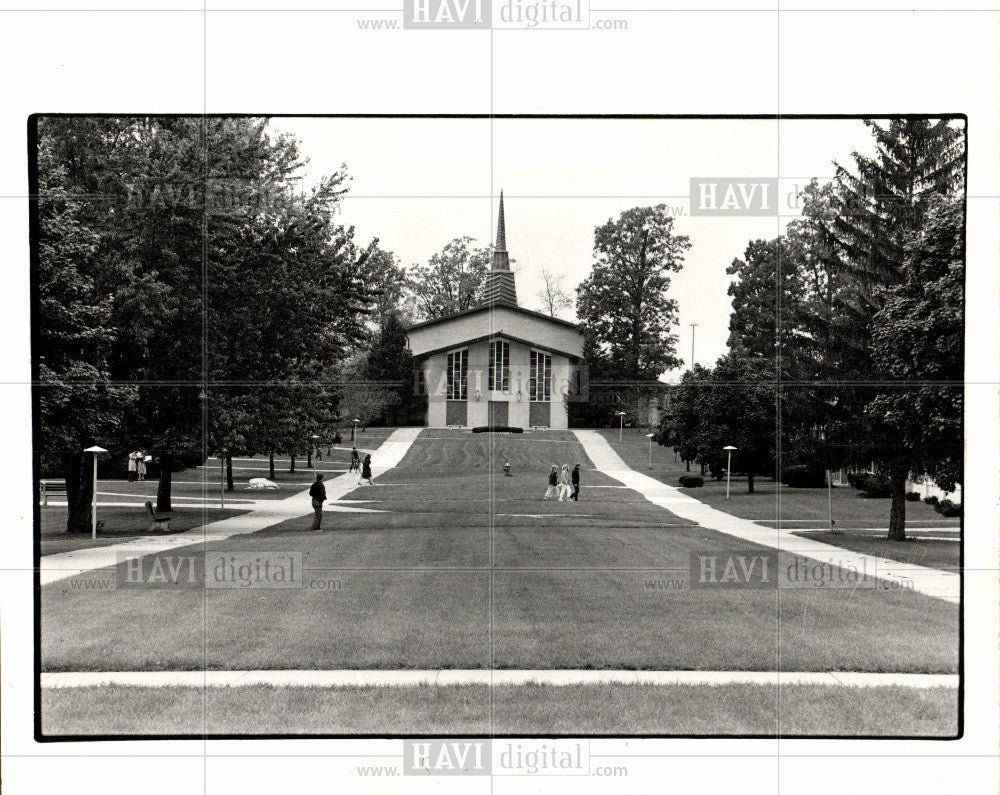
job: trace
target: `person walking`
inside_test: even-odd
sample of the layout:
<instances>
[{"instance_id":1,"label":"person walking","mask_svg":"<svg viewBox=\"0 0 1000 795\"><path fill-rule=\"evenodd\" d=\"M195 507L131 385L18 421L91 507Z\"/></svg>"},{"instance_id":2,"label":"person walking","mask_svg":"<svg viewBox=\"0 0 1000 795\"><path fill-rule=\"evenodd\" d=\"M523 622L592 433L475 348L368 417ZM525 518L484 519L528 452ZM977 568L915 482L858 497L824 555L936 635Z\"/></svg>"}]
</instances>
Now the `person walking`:
<instances>
[{"instance_id":1,"label":"person walking","mask_svg":"<svg viewBox=\"0 0 1000 795\"><path fill-rule=\"evenodd\" d=\"M573 489L572 500L578 501L580 486L580 465L576 464L571 474L571 480Z\"/></svg>"},{"instance_id":2,"label":"person walking","mask_svg":"<svg viewBox=\"0 0 1000 795\"><path fill-rule=\"evenodd\" d=\"M316 475L316 479L309 491L314 511L314 517L311 529L314 531L321 531L321 525L323 505L327 498L324 482L324 477L321 473Z\"/></svg>"},{"instance_id":3,"label":"person walking","mask_svg":"<svg viewBox=\"0 0 1000 795\"><path fill-rule=\"evenodd\" d=\"M144 481L147 471L146 457L144 453L141 452L136 462L137 472L137 477L138 481Z\"/></svg>"},{"instance_id":4,"label":"person walking","mask_svg":"<svg viewBox=\"0 0 1000 795\"><path fill-rule=\"evenodd\" d=\"M544 495L543 500L547 500L551 497L557 495L558 491L558 465L552 465L548 478L548 486Z\"/></svg>"},{"instance_id":5,"label":"person walking","mask_svg":"<svg viewBox=\"0 0 1000 795\"><path fill-rule=\"evenodd\" d=\"M128 470L128 481L131 482L137 479L138 466L135 452L130 452L128 456L128 462L127 466Z\"/></svg>"},{"instance_id":6,"label":"person walking","mask_svg":"<svg viewBox=\"0 0 1000 795\"><path fill-rule=\"evenodd\" d=\"M370 485L375 485L372 478L371 458L371 454L366 454L362 464L361 479L358 483L360 486L366 479Z\"/></svg>"},{"instance_id":7,"label":"person walking","mask_svg":"<svg viewBox=\"0 0 1000 795\"><path fill-rule=\"evenodd\" d=\"M352 446L351 459L351 463L349 468L349 472L360 471L360 458L359 453L356 446Z\"/></svg>"},{"instance_id":8,"label":"person walking","mask_svg":"<svg viewBox=\"0 0 1000 795\"><path fill-rule=\"evenodd\" d=\"M570 472L568 465L564 464L561 471L559 487L559 492L558 501L569 501L571 496L572 490Z\"/></svg>"}]
</instances>

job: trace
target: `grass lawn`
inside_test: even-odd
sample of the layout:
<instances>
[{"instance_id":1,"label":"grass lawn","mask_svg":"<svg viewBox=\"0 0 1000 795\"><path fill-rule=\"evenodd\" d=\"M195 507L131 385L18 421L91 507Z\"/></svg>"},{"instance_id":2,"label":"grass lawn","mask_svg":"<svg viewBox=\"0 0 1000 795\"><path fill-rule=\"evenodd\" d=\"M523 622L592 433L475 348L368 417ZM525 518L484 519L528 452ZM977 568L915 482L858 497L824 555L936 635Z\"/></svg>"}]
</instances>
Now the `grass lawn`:
<instances>
[{"instance_id":1,"label":"grass lawn","mask_svg":"<svg viewBox=\"0 0 1000 795\"><path fill-rule=\"evenodd\" d=\"M835 528L846 535L829 534L827 489L801 489L782 486L769 478L755 478L755 494L748 494L746 477L738 474L732 477L730 500L725 499L726 480L715 482L706 471L704 487L681 491L721 511L771 527L779 525L785 529L810 532L810 536L829 544L907 562L920 562L918 557L941 562L920 564L952 569L958 566L958 544L935 544L935 552L917 551L921 546L884 540L888 527L890 499L866 499L850 486L836 486L832 491ZM603 429L599 431L623 460L632 468L674 487L679 487L678 478L684 474L699 474L699 466L692 464L692 473L687 473L684 462L675 461L672 449L654 444L652 448L653 467L649 468L649 444L644 429L625 429L621 443L617 429ZM907 532L922 534L925 529L942 528L960 529L960 518L946 518L935 512L931 506L920 501L906 503Z\"/></svg>"},{"instance_id":2,"label":"grass lawn","mask_svg":"<svg viewBox=\"0 0 1000 795\"><path fill-rule=\"evenodd\" d=\"M957 572L959 568L959 549L958 536L941 534L931 538L911 538L904 542L887 542L883 536L857 530L846 530L832 535L827 531L812 531L795 533L801 536L861 553L887 557L903 563Z\"/></svg>"},{"instance_id":3,"label":"grass lawn","mask_svg":"<svg viewBox=\"0 0 1000 795\"><path fill-rule=\"evenodd\" d=\"M42 661L44 670L308 668L599 668L889 671L951 673L957 670L958 606L908 591L690 589L685 583L692 553L708 550L759 553L766 551L682 520L592 469L575 438L565 431L507 436L433 430L421 435L399 466L347 496L380 513L327 513L324 534L308 533L308 516L209 546L210 551L239 550L257 555L302 552L306 587L299 589L138 589L83 592L70 578L45 587L42 594ZM582 463L582 500L576 504L541 501L551 462ZM506 460L512 462L513 477L497 475Z\"/></svg>"},{"instance_id":4,"label":"grass lawn","mask_svg":"<svg viewBox=\"0 0 1000 795\"><path fill-rule=\"evenodd\" d=\"M41 508L41 555L46 555L119 543L143 537L161 537L165 534L160 531L150 532L148 515L144 506L98 506L98 519L105 524L95 541L89 533L69 534L65 532L67 513L66 507L49 505ZM247 512L248 508L184 507L171 511L171 534L186 531L220 519L236 516Z\"/></svg>"},{"instance_id":5,"label":"grass lawn","mask_svg":"<svg viewBox=\"0 0 1000 795\"><path fill-rule=\"evenodd\" d=\"M508 734L647 734L835 735L951 737L956 734L957 693L952 688L918 689L899 687L865 688L795 685L781 687L737 684L717 686L614 685L531 685L488 687L484 685L326 688L251 686L228 688L161 688L121 687L46 689L42 691L43 731L48 736L71 734L381 734L414 735L436 733L459 735Z\"/></svg>"}]
</instances>

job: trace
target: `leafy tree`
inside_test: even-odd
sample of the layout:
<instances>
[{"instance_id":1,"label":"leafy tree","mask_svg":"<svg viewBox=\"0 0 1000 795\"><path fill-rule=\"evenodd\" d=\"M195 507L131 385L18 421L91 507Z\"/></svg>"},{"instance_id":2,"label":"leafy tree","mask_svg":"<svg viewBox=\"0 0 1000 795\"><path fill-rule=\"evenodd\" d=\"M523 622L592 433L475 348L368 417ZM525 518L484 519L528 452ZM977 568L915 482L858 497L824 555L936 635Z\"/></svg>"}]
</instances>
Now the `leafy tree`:
<instances>
[{"instance_id":1,"label":"leafy tree","mask_svg":"<svg viewBox=\"0 0 1000 795\"><path fill-rule=\"evenodd\" d=\"M881 291L882 309L875 315L872 330L872 356L875 367L889 379L900 381L899 387L881 389L868 405L865 413L874 423L884 447L878 458L888 470L892 491L889 538L896 541L905 539L905 484L908 475L930 474L940 486L950 491L962 478L962 439L964 336L964 216L960 200L935 197L924 210L922 231L909 237L905 243L901 282Z\"/></svg>"},{"instance_id":2,"label":"leafy tree","mask_svg":"<svg viewBox=\"0 0 1000 795\"><path fill-rule=\"evenodd\" d=\"M423 319L435 319L475 306L484 283L490 259L490 248L470 248L471 237L460 237L449 242L440 253L434 254L428 263L415 265L409 271L407 285L415 300L417 315Z\"/></svg>"},{"instance_id":3,"label":"leafy tree","mask_svg":"<svg viewBox=\"0 0 1000 795\"><path fill-rule=\"evenodd\" d=\"M595 230L595 261L591 274L577 289L577 311L591 355L591 370L597 377L624 380L656 379L667 370L681 365L675 353L677 336L670 331L677 321L677 303L668 296L671 273L681 269L684 254L690 247L689 238L673 233L674 219L667 214L665 205L629 209Z\"/></svg>"},{"instance_id":4,"label":"leafy tree","mask_svg":"<svg viewBox=\"0 0 1000 795\"><path fill-rule=\"evenodd\" d=\"M36 266L38 310L37 325L38 336L34 378L37 384L38 432L35 445L43 470L59 468L66 482L68 509L67 532L89 532L92 485L90 463L82 450L96 443L111 445L119 429L122 409L135 397L131 388L112 384L107 361L115 333L110 324L112 306L110 298L99 290L90 271L100 240L83 222L84 205L70 190L65 167L58 161L49 138L40 138L38 154L38 197L36 201L38 253Z\"/></svg>"}]
</instances>

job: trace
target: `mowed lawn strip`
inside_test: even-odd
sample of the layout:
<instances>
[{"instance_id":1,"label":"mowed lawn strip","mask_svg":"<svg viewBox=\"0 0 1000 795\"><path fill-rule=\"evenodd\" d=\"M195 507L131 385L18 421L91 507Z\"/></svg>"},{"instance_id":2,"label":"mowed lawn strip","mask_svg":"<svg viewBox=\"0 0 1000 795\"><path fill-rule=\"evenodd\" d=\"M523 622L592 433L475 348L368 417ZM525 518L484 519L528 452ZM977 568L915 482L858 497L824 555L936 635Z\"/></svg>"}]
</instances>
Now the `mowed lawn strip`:
<instances>
[{"instance_id":1,"label":"mowed lawn strip","mask_svg":"<svg viewBox=\"0 0 1000 795\"><path fill-rule=\"evenodd\" d=\"M146 537L157 538L167 535L163 531L149 531L150 518L144 506L98 506L98 519L105 524L95 540L89 534L65 533L68 508L64 506L50 506L41 507L41 556L115 544ZM169 514L171 518L169 535L185 532L218 520L246 514L249 508L236 506L221 509L215 505L177 507ZM197 533L192 538L192 543L198 543Z\"/></svg>"},{"instance_id":2,"label":"mowed lawn strip","mask_svg":"<svg viewBox=\"0 0 1000 795\"><path fill-rule=\"evenodd\" d=\"M611 480L591 469L578 444L558 432L490 440L489 436L435 431L432 439L419 438L400 466L386 473L379 486L361 486L347 496L386 513L326 513L323 533L309 533L309 516L210 546L211 552L238 549L255 555L302 552L306 587L298 590L209 590L201 617L201 591L148 589L85 593L68 580L42 590L44 670L379 668L583 668L745 670L835 670L954 673L957 667L957 607L919 594L878 590L786 590L780 591L688 587L692 553L765 554L769 551L688 523L626 489L589 488ZM582 500L576 504L541 501L551 460L583 465ZM493 471L488 461L512 462L512 478Z\"/></svg>"},{"instance_id":3,"label":"mowed lawn strip","mask_svg":"<svg viewBox=\"0 0 1000 795\"><path fill-rule=\"evenodd\" d=\"M316 687L150 688L117 686L42 690L43 732L46 736L116 734L390 734L403 735L444 734L460 735L507 734L677 734L790 735L954 737L956 730L957 692L950 688L787 686L733 684L716 686L596 685L530 685L489 687L484 685L320 688ZM493 700L493 727L489 720Z\"/></svg>"}]
</instances>

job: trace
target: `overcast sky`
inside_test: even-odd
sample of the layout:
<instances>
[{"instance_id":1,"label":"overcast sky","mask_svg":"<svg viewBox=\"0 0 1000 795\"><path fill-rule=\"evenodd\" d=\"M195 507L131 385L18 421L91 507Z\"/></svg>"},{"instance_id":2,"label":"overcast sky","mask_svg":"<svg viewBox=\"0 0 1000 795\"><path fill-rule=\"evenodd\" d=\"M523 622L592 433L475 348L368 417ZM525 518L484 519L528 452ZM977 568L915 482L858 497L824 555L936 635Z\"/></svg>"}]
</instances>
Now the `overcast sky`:
<instances>
[{"instance_id":1,"label":"overcast sky","mask_svg":"<svg viewBox=\"0 0 1000 795\"><path fill-rule=\"evenodd\" d=\"M356 226L356 239L362 244L377 236L382 247L395 253L405 267L426 260L452 239L466 234L485 246L495 235L497 197L504 190L508 251L516 261L518 300L524 307L542 309L537 296L543 267L563 276L563 286L571 293L592 267L594 228L632 207L662 203L676 208L675 232L690 236L692 245L681 271L673 277L670 292L679 304L679 355L688 365L691 347L691 323L697 323L695 360L708 366L725 353L730 309L728 265L742 255L750 239L775 237L798 212L784 201L794 185L832 177L834 160L848 165L853 148L870 155L873 140L859 120L711 120L275 119L272 126L295 134L309 162L303 174L307 184L345 165L353 181L343 204L343 223ZM780 176L781 217L724 218L688 216L689 178L696 177L769 177Z\"/></svg>"}]
</instances>

